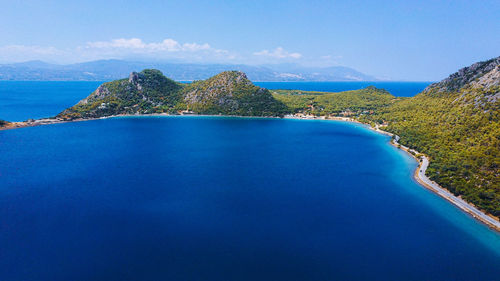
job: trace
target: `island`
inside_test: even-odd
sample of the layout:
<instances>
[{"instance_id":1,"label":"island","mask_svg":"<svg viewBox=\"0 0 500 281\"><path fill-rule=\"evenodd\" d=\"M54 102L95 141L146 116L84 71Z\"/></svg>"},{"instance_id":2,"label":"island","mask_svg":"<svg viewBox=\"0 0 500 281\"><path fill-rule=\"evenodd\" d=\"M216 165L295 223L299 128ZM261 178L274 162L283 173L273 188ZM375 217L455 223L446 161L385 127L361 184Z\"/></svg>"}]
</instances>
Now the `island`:
<instances>
[{"instance_id":1,"label":"island","mask_svg":"<svg viewBox=\"0 0 500 281\"><path fill-rule=\"evenodd\" d=\"M0 129L7 129L65 122L79 121L128 115L182 115L191 114L208 115L335 119L365 123L375 130L391 135L393 144L409 153L419 161L420 165L415 174L417 181L496 230L500 230L500 110L500 56L462 69L440 82L432 84L416 96L408 98L394 96L382 89L371 87L359 90L334 93L291 90L269 90L254 85L243 72L235 71L225 71L206 80L195 81L189 84L182 84L165 77L159 70L149 69L131 73L128 78L105 83L98 87L91 95L52 118L14 122L0 121Z\"/></svg>"}]
</instances>

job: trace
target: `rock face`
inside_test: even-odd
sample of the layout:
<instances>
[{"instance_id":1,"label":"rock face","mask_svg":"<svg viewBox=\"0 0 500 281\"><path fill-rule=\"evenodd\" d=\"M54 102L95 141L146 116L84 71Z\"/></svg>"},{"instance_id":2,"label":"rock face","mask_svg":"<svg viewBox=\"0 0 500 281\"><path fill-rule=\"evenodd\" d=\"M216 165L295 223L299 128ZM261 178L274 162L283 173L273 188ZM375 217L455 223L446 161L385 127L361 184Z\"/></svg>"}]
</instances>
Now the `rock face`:
<instances>
[{"instance_id":1,"label":"rock face","mask_svg":"<svg viewBox=\"0 0 500 281\"><path fill-rule=\"evenodd\" d=\"M137 83L137 82L139 79L139 73L135 72L132 72L129 76L129 83ZM142 74L141 76L143 76Z\"/></svg>"},{"instance_id":2,"label":"rock face","mask_svg":"<svg viewBox=\"0 0 500 281\"><path fill-rule=\"evenodd\" d=\"M479 62L467 67L461 69L440 82L429 85L420 95L429 95L439 97L452 96L456 93L460 94L454 99L454 104L472 104L476 107L485 110L490 110L500 98L500 56L483 62Z\"/></svg>"},{"instance_id":3,"label":"rock face","mask_svg":"<svg viewBox=\"0 0 500 281\"><path fill-rule=\"evenodd\" d=\"M89 101L103 99L111 94L108 88L104 85L100 85L93 94L92 94L88 97L78 102L80 103L77 104L84 105L89 103Z\"/></svg>"},{"instance_id":4,"label":"rock face","mask_svg":"<svg viewBox=\"0 0 500 281\"><path fill-rule=\"evenodd\" d=\"M484 87L485 89L489 89L500 85L500 58L498 58L497 64L494 68L487 72L486 73L470 83L472 87Z\"/></svg>"},{"instance_id":5,"label":"rock face","mask_svg":"<svg viewBox=\"0 0 500 281\"><path fill-rule=\"evenodd\" d=\"M451 92L458 91L466 86L479 87L484 87L486 90L500 85L500 56L487 61L479 62L467 67L461 69L455 73L452 74L447 78L437 83L433 83L426 88L423 92L428 92L432 90L440 92L446 91Z\"/></svg>"}]
</instances>

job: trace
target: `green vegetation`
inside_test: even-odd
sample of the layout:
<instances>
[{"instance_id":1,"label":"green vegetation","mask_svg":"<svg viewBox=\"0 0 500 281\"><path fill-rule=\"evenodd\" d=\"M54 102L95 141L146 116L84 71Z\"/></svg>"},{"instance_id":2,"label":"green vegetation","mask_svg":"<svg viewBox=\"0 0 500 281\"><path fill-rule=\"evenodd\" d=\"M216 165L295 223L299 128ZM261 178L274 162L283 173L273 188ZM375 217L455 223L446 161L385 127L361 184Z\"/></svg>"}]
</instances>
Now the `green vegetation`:
<instances>
[{"instance_id":1,"label":"green vegetation","mask_svg":"<svg viewBox=\"0 0 500 281\"><path fill-rule=\"evenodd\" d=\"M288 107L290 112L297 113L311 114L317 116L324 116L328 115L337 116L348 116L355 117L372 114L375 110L389 106L399 100L385 90L371 86L364 89L334 93L301 91L293 90L277 90L273 91L273 96L278 100L283 102Z\"/></svg>"},{"instance_id":2,"label":"green vegetation","mask_svg":"<svg viewBox=\"0 0 500 281\"><path fill-rule=\"evenodd\" d=\"M479 63L453 74L448 78L429 87L423 92L413 98L402 100L389 107L380 108L375 114L364 116L359 120L367 122L385 123L388 125L383 129L401 136L400 143L430 156L430 165L426 173L430 178L457 195L474 204L481 209L500 218L500 83L499 79L500 65L500 57L486 62Z\"/></svg>"},{"instance_id":3,"label":"green vegetation","mask_svg":"<svg viewBox=\"0 0 500 281\"><path fill-rule=\"evenodd\" d=\"M177 113L184 110L189 110L195 113L204 114L215 114L253 116L281 116L288 112L284 104L274 99L267 89L260 88L252 84L243 73L235 71L224 72L207 80L196 81L188 85L178 83L165 77L157 70L145 70L139 73L132 73L128 79L122 79L102 84L94 93L74 106L60 113L57 117L66 120L71 120L79 118L95 118L123 114Z\"/></svg>"},{"instance_id":4,"label":"green vegetation","mask_svg":"<svg viewBox=\"0 0 500 281\"><path fill-rule=\"evenodd\" d=\"M157 70L145 70L139 73L132 73L128 79L122 79L102 84L99 88L88 97L72 107L60 113L57 117L66 120L71 120L79 118L95 118L123 114L178 113L184 111L200 114L252 116L282 116L286 114L301 113L319 116L347 116L356 117L373 114L375 110L388 106L399 100L386 91L372 87L360 90L335 93L315 92L307 92L292 90L275 90L272 95L269 90L254 85L243 72L233 71L223 72L207 80L195 81L190 84L181 84L167 78Z\"/></svg>"},{"instance_id":5,"label":"green vegetation","mask_svg":"<svg viewBox=\"0 0 500 281\"><path fill-rule=\"evenodd\" d=\"M173 112L182 98L181 90L183 89L183 85L163 76L160 71L147 69L139 73L132 73L128 79L122 79L102 84L94 93L74 106L60 113L57 117L64 119L87 118L92 118L122 114L134 114L138 113L143 114L161 112Z\"/></svg>"},{"instance_id":6,"label":"green vegetation","mask_svg":"<svg viewBox=\"0 0 500 281\"><path fill-rule=\"evenodd\" d=\"M8 125L10 123L8 121L0 120L0 127L3 127Z\"/></svg>"},{"instance_id":7,"label":"green vegetation","mask_svg":"<svg viewBox=\"0 0 500 281\"><path fill-rule=\"evenodd\" d=\"M387 122L388 126L383 129L401 136L400 143L416 150L429 156L431 161L427 173L430 178L457 195L463 196L467 201L472 203L496 216L500 216L500 177L499 173L500 161L500 101L482 103L478 101L487 99L488 93L499 92L499 87L486 92L479 89L464 89L458 92L438 92L434 90L420 94L413 98L401 101L381 110L373 115L361 119L364 121Z\"/></svg>"},{"instance_id":8,"label":"green vegetation","mask_svg":"<svg viewBox=\"0 0 500 281\"><path fill-rule=\"evenodd\" d=\"M252 116L282 116L288 112L287 108L282 102L275 100L268 90L254 85L246 76L244 73L236 71L227 71L219 74L209 79L201 81L196 81L188 85L184 90L184 101L189 109L196 113L205 114L218 114L229 115Z\"/></svg>"}]
</instances>

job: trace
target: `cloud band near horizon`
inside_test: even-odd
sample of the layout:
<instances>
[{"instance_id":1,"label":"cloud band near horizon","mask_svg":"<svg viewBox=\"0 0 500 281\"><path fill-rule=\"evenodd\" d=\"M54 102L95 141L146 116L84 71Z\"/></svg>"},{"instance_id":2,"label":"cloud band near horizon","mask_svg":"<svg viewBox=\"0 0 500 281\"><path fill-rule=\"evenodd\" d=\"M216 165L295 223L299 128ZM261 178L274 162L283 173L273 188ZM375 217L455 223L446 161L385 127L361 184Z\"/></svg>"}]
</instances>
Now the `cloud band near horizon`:
<instances>
[{"instance_id":1,"label":"cloud band near horizon","mask_svg":"<svg viewBox=\"0 0 500 281\"><path fill-rule=\"evenodd\" d=\"M264 63L297 62L304 57L301 53L287 51L281 46L274 49L266 49L248 54L243 54L233 51L215 48L207 43L201 43L191 42L181 43L173 39L168 38L158 42L145 42L139 38L119 38L106 41L92 41L85 44L71 48L63 49L52 46L26 45L10 45L0 46L0 63L12 63L33 60L40 60L59 63L71 63L103 59L143 59L176 60L188 62L209 63Z\"/></svg>"}]
</instances>

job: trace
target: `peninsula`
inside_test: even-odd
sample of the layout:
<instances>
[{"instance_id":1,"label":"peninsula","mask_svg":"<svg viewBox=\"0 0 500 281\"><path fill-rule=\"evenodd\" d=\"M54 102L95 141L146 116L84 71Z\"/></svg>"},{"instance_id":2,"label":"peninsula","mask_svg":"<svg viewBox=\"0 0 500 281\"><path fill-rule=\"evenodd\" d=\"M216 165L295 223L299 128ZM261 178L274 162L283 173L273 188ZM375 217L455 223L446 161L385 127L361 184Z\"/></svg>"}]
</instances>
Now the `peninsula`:
<instances>
[{"instance_id":1,"label":"peninsula","mask_svg":"<svg viewBox=\"0 0 500 281\"><path fill-rule=\"evenodd\" d=\"M396 97L384 90L370 87L361 90L333 93L290 90L268 90L254 85L241 71L226 71L206 80L196 81L190 84L182 84L165 77L160 71L151 69L131 73L128 78L105 83L86 98L52 118L13 123L0 120L0 127L4 129L55 123L104 118L123 115L185 114L309 118L352 120L368 124L377 130L392 134L395 145L404 149L422 163L414 175L420 183L495 229L500 230L500 129L500 56L462 69L442 81L431 85L415 97L407 98Z\"/></svg>"}]
</instances>

